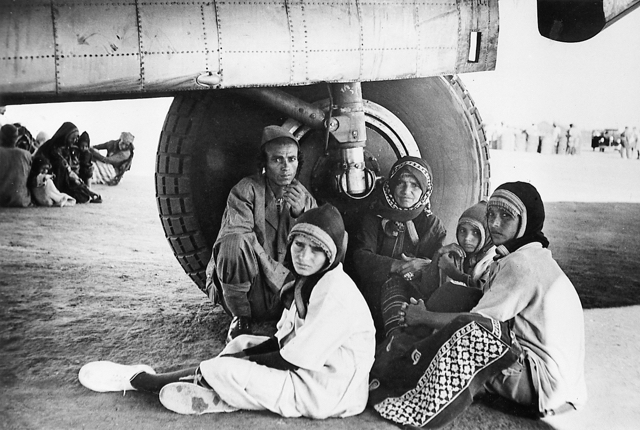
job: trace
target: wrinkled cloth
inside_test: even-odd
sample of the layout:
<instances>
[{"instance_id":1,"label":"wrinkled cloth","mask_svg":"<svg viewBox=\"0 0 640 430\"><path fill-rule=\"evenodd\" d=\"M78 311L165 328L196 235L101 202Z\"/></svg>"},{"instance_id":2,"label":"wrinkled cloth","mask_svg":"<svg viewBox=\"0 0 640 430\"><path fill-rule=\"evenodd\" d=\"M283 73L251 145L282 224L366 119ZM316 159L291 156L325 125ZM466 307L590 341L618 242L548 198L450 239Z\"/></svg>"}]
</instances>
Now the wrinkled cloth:
<instances>
[{"instance_id":1,"label":"wrinkled cloth","mask_svg":"<svg viewBox=\"0 0 640 430\"><path fill-rule=\"evenodd\" d=\"M305 318L301 318L294 302L283 313L277 327L276 337L281 345L280 352L283 358L298 368L294 370L278 370L252 361L225 356L269 341L269 337L242 335L232 340L218 357L200 363L200 369L206 381L219 395L224 402L237 409L254 410L269 410L285 417L307 417L319 419L331 417L344 417L356 415L363 411L367 402L369 372L373 363L375 350L374 327L366 304L354 283L343 271L342 264L338 265L322 276L311 292Z\"/></svg>"},{"instance_id":2,"label":"wrinkled cloth","mask_svg":"<svg viewBox=\"0 0 640 430\"><path fill-rule=\"evenodd\" d=\"M475 396L483 392L485 384L515 363L518 358L518 348L512 344L508 324L478 315L467 314L457 318L451 323L426 338L420 339L402 332L397 332L385 339L376 352L376 359L371 372L369 403L383 417L399 424L428 428L442 427L453 420L471 404Z\"/></svg>"},{"instance_id":3,"label":"wrinkled cloth","mask_svg":"<svg viewBox=\"0 0 640 430\"><path fill-rule=\"evenodd\" d=\"M118 184L126 171L130 170L134 154L133 147L133 135L124 131L122 135L126 137L127 141L130 145L128 149L121 150L119 146L121 139L113 140L97 145L91 147L91 152L93 159L93 171L92 182L98 184L104 184L113 186ZM107 150L107 155L105 158L98 150Z\"/></svg>"},{"instance_id":4,"label":"wrinkled cloth","mask_svg":"<svg viewBox=\"0 0 640 430\"><path fill-rule=\"evenodd\" d=\"M408 256L432 259L437 250L442 247L446 236L446 232L443 222L436 216L422 212L412 220L415 226L419 241L415 244L402 233L397 236L392 236L385 233L380 217L370 213L365 215L352 241L351 268L351 273L370 307L378 331L382 331L384 325L381 307L381 293L382 285L389 280L391 267L394 261L400 258L402 253ZM421 273L420 282L412 281L420 289L425 288L429 290L438 286L439 279L437 265L430 265Z\"/></svg>"},{"instance_id":5,"label":"wrinkled cloth","mask_svg":"<svg viewBox=\"0 0 640 430\"><path fill-rule=\"evenodd\" d=\"M0 206L9 207L27 207L31 205L31 196L27 186L27 182L31 167L32 161L32 156L28 151L18 148L9 148L0 146Z\"/></svg>"},{"instance_id":6,"label":"wrinkled cloth","mask_svg":"<svg viewBox=\"0 0 640 430\"><path fill-rule=\"evenodd\" d=\"M266 297L271 308L264 310L265 302L252 302L251 314L277 316L281 313L279 294L286 277L291 273L283 264L287 249L287 237L294 220L290 212L290 207L286 202L279 215L275 197L267 185L265 176L257 174L243 179L230 190L218 235L207 270L206 292L214 303L224 303L223 291L239 290L238 299L254 287L262 289L261 299ZM225 248L229 240L243 244L247 252L237 257L244 261L231 262L233 267L258 266L257 274L253 279L242 273L222 270L227 263L225 252L218 252ZM305 211L316 206L316 201L307 190Z\"/></svg>"},{"instance_id":7,"label":"wrinkled cloth","mask_svg":"<svg viewBox=\"0 0 640 430\"><path fill-rule=\"evenodd\" d=\"M35 186L31 188L33 199L37 205L50 207L55 206L63 207L66 206L72 206L76 204L76 200L72 197L64 193L61 193L56 187L50 174L37 174L35 181Z\"/></svg>"},{"instance_id":8,"label":"wrinkled cloth","mask_svg":"<svg viewBox=\"0 0 640 430\"><path fill-rule=\"evenodd\" d=\"M76 182L71 176L73 169L79 161L75 159L71 146L67 142L68 136L74 132L78 132L77 126L70 122L65 122L56 132L53 137L43 144L36 153L35 157L44 157L51 163L54 176L53 180L56 187L60 192L67 194L74 198L77 203L85 203L98 195L92 192L84 182Z\"/></svg>"},{"instance_id":9,"label":"wrinkled cloth","mask_svg":"<svg viewBox=\"0 0 640 430\"><path fill-rule=\"evenodd\" d=\"M584 340L584 319L581 303L574 286L553 258L550 251L537 242L530 242L496 262L492 267L484 293L478 304L470 311L501 321L513 321L514 334L528 356L534 363L534 384L538 391L540 413L545 414L570 402L576 409L586 402L587 395L584 374L585 345Z\"/></svg>"}]
</instances>

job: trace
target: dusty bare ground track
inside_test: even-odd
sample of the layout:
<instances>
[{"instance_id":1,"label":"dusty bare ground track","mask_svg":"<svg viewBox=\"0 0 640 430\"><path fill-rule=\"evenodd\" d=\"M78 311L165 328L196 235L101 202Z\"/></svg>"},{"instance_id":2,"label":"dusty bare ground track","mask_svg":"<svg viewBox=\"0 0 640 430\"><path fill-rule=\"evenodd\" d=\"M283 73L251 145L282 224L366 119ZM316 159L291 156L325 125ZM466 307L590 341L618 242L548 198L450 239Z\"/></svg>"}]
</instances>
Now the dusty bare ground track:
<instances>
[{"instance_id":1,"label":"dusty bare ground track","mask_svg":"<svg viewBox=\"0 0 640 430\"><path fill-rule=\"evenodd\" d=\"M79 367L90 360L106 359L127 363L148 363L162 372L196 364L220 350L229 318L211 305L180 268L164 238L155 206L152 176L129 175L116 187L99 187L105 203L64 208L0 209L0 428L14 429L211 428L238 429L254 428L303 429L397 429L369 410L358 417L320 421L304 419L283 419L269 413L244 412L187 418L164 410L156 397L135 392L99 394L86 390L76 381ZM531 154L495 154L492 169L496 183L513 178L512 165L520 176L550 164L556 176L534 181L548 201L546 231L551 240L554 254L577 286L588 307L640 304L640 271L637 256L640 245L640 197L623 189L633 187L640 189L640 160L636 165L609 157L596 159L594 154L583 154L582 161L541 158ZM640 420L640 372L636 363L640 350L640 336L635 329L640 318L639 306L588 310L585 315L587 334L587 376L591 399L586 410L544 421L530 421L475 405L450 425L448 429L510 429L515 428L620 429L633 428ZM565 180L568 174L578 180L566 191L573 199L550 193L555 180ZM578 178L602 174L596 185ZM580 199L580 193L601 195L605 198ZM618 203L603 203L607 196Z\"/></svg>"}]
</instances>

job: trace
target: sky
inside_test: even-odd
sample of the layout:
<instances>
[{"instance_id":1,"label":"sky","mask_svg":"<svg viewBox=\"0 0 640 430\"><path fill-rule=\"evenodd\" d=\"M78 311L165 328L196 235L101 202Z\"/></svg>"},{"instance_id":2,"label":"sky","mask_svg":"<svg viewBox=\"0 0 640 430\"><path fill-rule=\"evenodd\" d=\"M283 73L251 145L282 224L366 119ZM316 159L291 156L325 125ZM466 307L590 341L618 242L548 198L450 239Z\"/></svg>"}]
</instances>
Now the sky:
<instances>
[{"instance_id":1,"label":"sky","mask_svg":"<svg viewBox=\"0 0 640 430\"><path fill-rule=\"evenodd\" d=\"M565 125L572 123L583 129L608 128L620 128L626 125L640 127L640 7L607 28L591 39L578 43L562 43L549 40L539 35L536 18L536 2L532 0L500 1L500 29L496 71L474 73L461 76L477 106L484 121L488 123L502 122L523 128L532 123L556 121Z\"/></svg>"},{"instance_id":2,"label":"sky","mask_svg":"<svg viewBox=\"0 0 640 430\"><path fill-rule=\"evenodd\" d=\"M640 7L588 41L572 44L551 41L540 36L537 30L536 3L532 0L502 0L500 4L500 32L497 65L494 71L461 75L485 122L490 125L500 122L522 128L541 121L556 122L565 125L572 123L585 130L600 128L620 128L626 125L640 127ZM171 98L153 99L9 106L6 115L0 118L0 123L21 122L35 135L42 130L51 136L64 121L73 121L81 131L87 130L92 138L92 145L118 138L123 130L134 134L138 162L133 164L132 172L153 172L157 145L164 118L171 103Z\"/></svg>"}]
</instances>

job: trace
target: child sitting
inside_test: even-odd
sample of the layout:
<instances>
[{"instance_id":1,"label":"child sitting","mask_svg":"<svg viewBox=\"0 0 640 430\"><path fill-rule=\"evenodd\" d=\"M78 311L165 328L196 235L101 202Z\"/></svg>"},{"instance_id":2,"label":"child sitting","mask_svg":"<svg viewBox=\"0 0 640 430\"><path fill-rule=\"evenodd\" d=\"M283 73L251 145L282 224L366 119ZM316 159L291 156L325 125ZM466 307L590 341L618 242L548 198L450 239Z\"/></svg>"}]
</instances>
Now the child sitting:
<instances>
[{"instance_id":1,"label":"child sitting","mask_svg":"<svg viewBox=\"0 0 640 430\"><path fill-rule=\"evenodd\" d=\"M90 138L87 132L85 130L80 136L77 142L77 155L79 166L78 175L89 188L91 187L91 181L93 174L93 156L90 150Z\"/></svg>"},{"instance_id":2,"label":"child sitting","mask_svg":"<svg viewBox=\"0 0 640 430\"><path fill-rule=\"evenodd\" d=\"M34 203L40 206L45 206L49 207L54 206L71 206L75 205L76 201L73 197L59 191L53 181L54 174L50 173L52 167L49 161L45 158L36 156L33 160L31 169L27 183L30 190Z\"/></svg>"},{"instance_id":3,"label":"child sitting","mask_svg":"<svg viewBox=\"0 0 640 430\"><path fill-rule=\"evenodd\" d=\"M231 340L217 357L203 362L197 368L157 375L149 366L125 366L106 361L88 363L80 370L79 379L84 386L95 391L139 390L159 393L160 401L167 408L180 414L195 414L249 410L268 410L285 417L309 417L313 418L344 417L361 413L366 405L368 394L368 377L374 359L375 330L367 304L353 281L343 272L342 263L347 240L343 222L337 209L329 204L305 212L298 218L288 237L289 244L286 261L292 268L293 274L281 292L285 306L274 337L241 335Z\"/></svg>"},{"instance_id":4,"label":"child sitting","mask_svg":"<svg viewBox=\"0 0 640 430\"><path fill-rule=\"evenodd\" d=\"M478 301L482 295L482 290L488 279L490 266L494 260L496 253L487 225L486 218L487 203L482 201L464 211L458 222L456 233L458 243L448 245L440 249L436 255L438 265L444 278L442 284L429 298L426 305L428 310L441 312L460 312L469 311ZM411 303L417 304L420 300L414 299Z\"/></svg>"},{"instance_id":5,"label":"child sitting","mask_svg":"<svg viewBox=\"0 0 640 430\"><path fill-rule=\"evenodd\" d=\"M383 299L382 306L384 318L386 337L400 326L400 311L405 302L416 303L425 302L430 310L442 312L457 312L468 311L475 305L482 295L482 286L486 283L489 267L495 255L495 249L488 231L486 221L486 202L482 201L464 211L458 222L456 233L458 243L453 243L442 247L435 253L433 258L440 270L441 274L440 286L434 291L426 284L420 290L413 288L406 288L402 291L396 287L393 291L387 288L383 292ZM428 279L422 283L433 282Z\"/></svg>"},{"instance_id":6,"label":"child sitting","mask_svg":"<svg viewBox=\"0 0 640 430\"><path fill-rule=\"evenodd\" d=\"M372 375L370 402L382 416L404 425L437 427L445 425L456 417L476 398L489 396L510 408L531 416L540 417L578 408L586 402L586 388L584 376L584 326L582 306L575 288L547 249L549 243L542 231L545 217L544 205L536 189L528 183L512 182L498 186L487 204L487 223L496 251L496 260L491 265L489 277L480 300L469 312L434 312L425 308L424 304L406 304L401 314L401 320L409 325L420 325L437 329L435 333L394 354L394 345L388 344L388 354L377 356Z\"/></svg>"}]
</instances>

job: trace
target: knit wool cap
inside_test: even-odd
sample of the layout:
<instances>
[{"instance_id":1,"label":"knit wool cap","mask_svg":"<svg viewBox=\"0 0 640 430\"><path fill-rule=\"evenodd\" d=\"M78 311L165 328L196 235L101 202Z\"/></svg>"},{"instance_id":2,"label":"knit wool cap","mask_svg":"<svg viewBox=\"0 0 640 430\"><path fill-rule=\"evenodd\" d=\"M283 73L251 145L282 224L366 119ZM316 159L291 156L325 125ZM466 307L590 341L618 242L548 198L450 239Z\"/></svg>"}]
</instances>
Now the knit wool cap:
<instances>
[{"instance_id":1,"label":"knit wool cap","mask_svg":"<svg viewBox=\"0 0 640 430\"><path fill-rule=\"evenodd\" d=\"M511 214L515 218L521 217L521 222L516 237L519 238L523 236L527 223L527 213L525 205L516 194L506 189L502 189L498 188L491 196L487 207L497 207L505 210Z\"/></svg>"},{"instance_id":2,"label":"knit wool cap","mask_svg":"<svg viewBox=\"0 0 640 430\"><path fill-rule=\"evenodd\" d=\"M540 242L544 248L548 247L549 242L542 231L545 218L544 204L537 190L533 185L523 182L511 182L500 185L491 196L488 203L488 207L495 206L504 208L508 210L518 211L521 218L521 223L516 238L500 246L499 248L504 248L509 252L513 252L527 243L536 242Z\"/></svg>"},{"instance_id":3,"label":"knit wool cap","mask_svg":"<svg viewBox=\"0 0 640 430\"><path fill-rule=\"evenodd\" d=\"M329 204L325 204L320 207L312 209L305 212L297 219L288 236L288 241L290 244L295 236L300 235L306 237L318 246L322 248L327 257L329 268L333 268L342 259L346 246L345 241L346 237L344 223L342 217L337 209L333 206Z\"/></svg>"},{"instance_id":4,"label":"knit wool cap","mask_svg":"<svg viewBox=\"0 0 640 430\"><path fill-rule=\"evenodd\" d=\"M465 210L458 221L458 226L465 224L470 225L480 231L480 241L474 252L480 251L489 242L491 242L490 236L488 230L486 218L487 203L486 201L482 201Z\"/></svg>"},{"instance_id":5,"label":"knit wool cap","mask_svg":"<svg viewBox=\"0 0 640 430\"><path fill-rule=\"evenodd\" d=\"M286 139L290 140L298 146L299 146L298 141L292 133L286 129L280 126L274 125L269 125L271 126L266 126L263 130L261 141L261 146L263 146L267 143L273 141L277 139Z\"/></svg>"}]
</instances>

